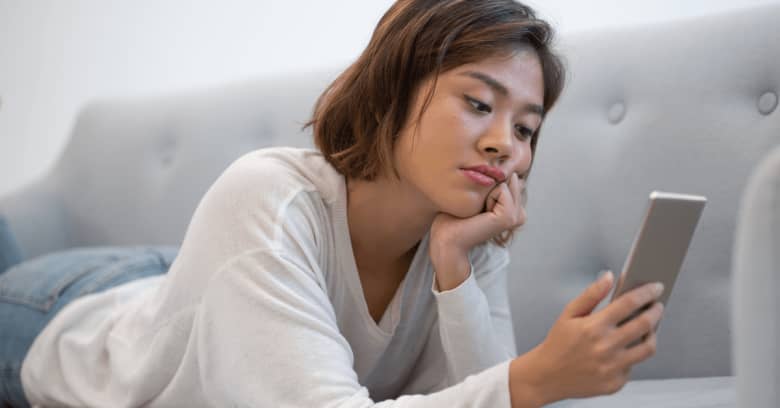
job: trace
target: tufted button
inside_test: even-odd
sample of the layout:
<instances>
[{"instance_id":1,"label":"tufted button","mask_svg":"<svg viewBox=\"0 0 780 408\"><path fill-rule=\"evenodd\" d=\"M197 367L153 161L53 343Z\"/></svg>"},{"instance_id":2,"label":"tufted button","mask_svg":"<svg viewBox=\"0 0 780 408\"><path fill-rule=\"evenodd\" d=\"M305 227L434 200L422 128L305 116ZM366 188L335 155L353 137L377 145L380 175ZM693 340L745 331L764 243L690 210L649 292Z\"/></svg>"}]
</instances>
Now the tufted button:
<instances>
[{"instance_id":1,"label":"tufted button","mask_svg":"<svg viewBox=\"0 0 780 408\"><path fill-rule=\"evenodd\" d=\"M167 135L162 138L162 141L160 147L160 151L161 161L164 166L169 166L172 164L176 148L177 142L176 138L171 135Z\"/></svg>"},{"instance_id":2,"label":"tufted button","mask_svg":"<svg viewBox=\"0 0 780 408\"><path fill-rule=\"evenodd\" d=\"M769 91L761 96L758 101L758 109L763 115L767 115L773 112L777 106L778 102L778 97L776 93Z\"/></svg>"},{"instance_id":3,"label":"tufted button","mask_svg":"<svg viewBox=\"0 0 780 408\"><path fill-rule=\"evenodd\" d=\"M276 133L276 129L275 128L270 120L264 120L258 125L257 129L253 133L254 143L258 146L268 146L274 144L274 137Z\"/></svg>"},{"instance_id":4,"label":"tufted button","mask_svg":"<svg viewBox=\"0 0 780 408\"><path fill-rule=\"evenodd\" d=\"M622 102L618 102L611 106L608 112L608 119L610 123L615 124L619 123L624 117L626 111L625 106Z\"/></svg>"}]
</instances>

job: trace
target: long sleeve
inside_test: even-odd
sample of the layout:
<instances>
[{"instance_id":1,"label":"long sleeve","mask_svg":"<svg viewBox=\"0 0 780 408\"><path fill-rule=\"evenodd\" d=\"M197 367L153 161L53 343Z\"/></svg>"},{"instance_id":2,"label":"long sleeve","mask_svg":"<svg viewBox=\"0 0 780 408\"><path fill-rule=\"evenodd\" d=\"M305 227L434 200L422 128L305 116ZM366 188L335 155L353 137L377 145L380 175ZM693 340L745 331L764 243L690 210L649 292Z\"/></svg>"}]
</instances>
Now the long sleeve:
<instances>
[{"instance_id":1,"label":"long sleeve","mask_svg":"<svg viewBox=\"0 0 780 408\"><path fill-rule=\"evenodd\" d=\"M471 261L471 272L466 280L457 287L447 291L439 292L434 284L433 291L437 302L439 326L439 333L446 358L449 375L448 384L457 383L467 376L508 360L516 356L513 331L506 286L506 271L509 260L506 250L489 243L480 247Z\"/></svg>"},{"instance_id":2,"label":"long sleeve","mask_svg":"<svg viewBox=\"0 0 780 408\"><path fill-rule=\"evenodd\" d=\"M482 370L458 369L458 380L443 385L446 369L427 275L422 268L414 275L426 283L412 288L402 310L412 313L387 340L391 351L374 346L386 340L356 306L363 295L349 286L352 270L340 261L349 257L349 236L346 221L346 187L342 178L317 152L281 148L254 152L235 162L213 185L198 205L177 257L166 276L120 286L76 300L57 315L37 338L22 368L25 391L32 404L48 406L172 406L347 407L509 407L508 363L494 357L480 361ZM481 262L473 260L476 283L492 287L487 273L482 281ZM362 372L356 363L375 360L377 352L386 359ZM52 361L67 362L52 370Z\"/></svg>"},{"instance_id":3,"label":"long sleeve","mask_svg":"<svg viewBox=\"0 0 780 408\"><path fill-rule=\"evenodd\" d=\"M305 262L306 257L294 257L271 250L259 250L244 254L225 267L213 280L203 299L202 310L193 328L197 333L197 352L201 379L211 406L358 407L495 407L508 406L508 362L474 375L455 385L430 395L410 395L377 403L369 398L367 389L361 386L352 367L352 356L349 345L339 332L333 310L319 278L319 271Z\"/></svg>"},{"instance_id":4,"label":"long sleeve","mask_svg":"<svg viewBox=\"0 0 780 408\"><path fill-rule=\"evenodd\" d=\"M220 197L241 197L239 208L262 208L240 222L232 220L232 214L222 223L237 226L230 231L241 231L241 242L252 242L255 246L239 253L221 266L205 287L192 330L193 358L181 371L195 371L209 406L340 407L509 407L508 365L485 367L468 378L464 376L450 386L425 395L404 395L395 399L373 401L368 388L361 383L354 367L355 357L352 346L339 327L340 321L335 307L328 276L339 272L331 262L334 257L331 240L344 238L337 232L326 232L328 211L317 193L307 188L294 192L277 193L273 190L295 183L281 178L282 172L276 170L274 183L255 181L250 195L243 190L224 192ZM236 205L231 202L229 207L218 207L218 215L229 214ZM220 228L216 223L209 233ZM340 206L346 202L342 196Z\"/></svg>"}]
</instances>

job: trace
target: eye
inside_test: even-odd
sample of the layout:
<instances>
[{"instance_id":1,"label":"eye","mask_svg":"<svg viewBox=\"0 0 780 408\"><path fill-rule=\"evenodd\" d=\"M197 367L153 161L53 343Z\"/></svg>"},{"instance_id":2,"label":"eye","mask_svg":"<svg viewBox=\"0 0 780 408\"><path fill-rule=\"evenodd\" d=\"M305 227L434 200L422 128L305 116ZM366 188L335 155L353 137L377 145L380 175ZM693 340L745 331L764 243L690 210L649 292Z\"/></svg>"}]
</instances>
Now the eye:
<instances>
[{"instance_id":1,"label":"eye","mask_svg":"<svg viewBox=\"0 0 780 408\"><path fill-rule=\"evenodd\" d=\"M516 125L515 129L516 129L519 134L524 138L531 138L533 135L534 131L531 129L527 127L520 125Z\"/></svg>"},{"instance_id":2,"label":"eye","mask_svg":"<svg viewBox=\"0 0 780 408\"><path fill-rule=\"evenodd\" d=\"M463 95L468 103L477 111L481 113L490 113L492 112L492 108L488 105L478 100L467 95Z\"/></svg>"}]
</instances>

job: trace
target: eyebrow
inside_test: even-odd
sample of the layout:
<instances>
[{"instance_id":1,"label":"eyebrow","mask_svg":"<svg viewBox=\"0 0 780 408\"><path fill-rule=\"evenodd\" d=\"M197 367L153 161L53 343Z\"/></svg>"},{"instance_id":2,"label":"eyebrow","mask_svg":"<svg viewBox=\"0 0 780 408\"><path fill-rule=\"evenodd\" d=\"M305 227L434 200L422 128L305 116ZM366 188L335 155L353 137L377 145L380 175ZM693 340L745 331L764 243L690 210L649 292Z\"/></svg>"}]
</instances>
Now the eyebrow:
<instances>
[{"instance_id":1,"label":"eyebrow","mask_svg":"<svg viewBox=\"0 0 780 408\"><path fill-rule=\"evenodd\" d=\"M484 73L476 71L468 71L461 74L461 75L466 76L480 80L486 84L498 93L505 97L509 96L508 88L492 77ZM544 117L544 109L541 105L535 104L527 104L524 109L526 110Z\"/></svg>"}]
</instances>

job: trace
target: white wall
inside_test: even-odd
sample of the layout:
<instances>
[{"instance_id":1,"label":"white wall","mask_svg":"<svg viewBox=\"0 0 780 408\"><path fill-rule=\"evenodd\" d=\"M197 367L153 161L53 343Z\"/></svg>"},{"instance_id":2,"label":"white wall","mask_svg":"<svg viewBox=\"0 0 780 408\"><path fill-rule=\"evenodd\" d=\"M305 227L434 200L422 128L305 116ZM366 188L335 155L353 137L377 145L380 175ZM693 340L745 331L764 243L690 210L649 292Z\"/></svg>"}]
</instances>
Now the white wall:
<instances>
[{"instance_id":1,"label":"white wall","mask_svg":"<svg viewBox=\"0 0 780 408\"><path fill-rule=\"evenodd\" d=\"M296 72L344 66L354 58L367 43L372 29L385 10L392 4L392 0L302 0L292 1L224 0L218 1L190 0L0 0L0 195L16 189L38 177L52 164L65 144L76 113L85 102L96 97L165 93L187 88L286 72ZM528 2L556 26L563 35L577 30L664 20L711 13L780 0L589 0L535 0Z\"/></svg>"}]
</instances>

